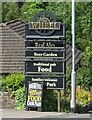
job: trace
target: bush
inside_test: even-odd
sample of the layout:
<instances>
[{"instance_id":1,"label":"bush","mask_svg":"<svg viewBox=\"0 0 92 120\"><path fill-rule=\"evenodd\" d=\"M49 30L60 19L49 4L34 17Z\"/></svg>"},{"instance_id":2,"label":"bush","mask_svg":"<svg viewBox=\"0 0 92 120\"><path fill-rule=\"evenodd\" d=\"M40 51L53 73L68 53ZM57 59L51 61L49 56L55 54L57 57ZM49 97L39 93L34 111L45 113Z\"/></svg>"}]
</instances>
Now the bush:
<instances>
[{"instance_id":1,"label":"bush","mask_svg":"<svg viewBox=\"0 0 92 120\"><path fill-rule=\"evenodd\" d=\"M90 92L83 89L76 89L76 104L77 110L78 112L82 112L86 111L86 113L88 109L87 108L90 104L90 100L91 100L90 96ZM44 111L57 111L58 105L57 100L58 102L58 98L57 95L58 97L58 92L56 90L52 91L54 90L46 90L46 92L44 96L45 101L44 102ZM72 93L66 92L65 95L61 96L61 112L69 112L70 110L70 94Z\"/></svg>"},{"instance_id":2,"label":"bush","mask_svg":"<svg viewBox=\"0 0 92 120\"><path fill-rule=\"evenodd\" d=\"M88 112L88 108L90 104L91 98L90 92L83 89L76 89L76 109L77 111L75 112L83 112L81 113L85 112ZM66 93L68 94L65 94L65 95L61 97L61 111L64 112L68 112L70 109L70 94Z\"/></svg>"},{"instance_id":3,"label":"bush","mask_svg":"<svg viewBox=\"0 0 92 120\"><path fill-rule=\"evenodd\" d=\"M76 96L77 100L76 98L77 105L78 104L82 106L88 106L89 105L91 100L91 96L89 91L86 91L82 89L77 89L76 92Z\"/></svg>"},{"instance_id":4,"label":"bush","mask_svg":"<svg viewBox=\"0 0 92 120\"><path fill-rule=\"evenodd\" d=\"M3 76L1 74L0 79L0 91L2 87L2 82Z\"/></svg>"},{"instance_id":5,"label":"bush","mask_svg":"<svg viewBox=\"0 0 92 120\"><path fill-rule=\"evenodd\" d=\"M65 94L65 95L61 97L61 112L69 112L70 108L70 98L69 94Z\"/></svg>"},{"instance_id":6,"label":"bush","mask_svg":"<svg viewBox=\"0 0 92 120\"><path fill-rule=\"evenodd\" d=\"M24 74L22 73L14 73L10 75L7 75L9 76L2 78L1 76L2 82L2 90L4 91L8 91L10 87L11 89L12 87L12 94L14 95L15 99L15 103L16 109L25 109L26 101L26 90L24 86ZM58 107L58 102L57 104L58 98L58 94L57 90L45 90L43 96L44 94L44 98L43 111L57 111ZM81 111L82 112L85 107L88 106L89 106L90 102L90 92L87 91L83 89L77 89L76 92L76 97L77 107L78 111ZM70 108L70 68L67 68L67 74L66 78L67 88L65 92L65 95L63 96L61 96L61 111L64 112L68 112ZM78 77L77 78L78 80Z\"/></svg>"},{"instance_id":7,"label":"bush","mask_svg":"<svg viewBox=\"0 0 92 120\"><path fill-rule=\"evenodd\" d=\"M90 110L89 109L91 98L90 92L82 89L77 89L76 92L76 101L77 105L76 109L78 113L86 113Z\"/></svg>"},{"instance_id":8,"label":"bush","mask_svg":"<svg viewBox=\"0 0 92 120\"><path fill-rule=\"evenodd\" d=\"M76 79L77 85L81 86L82 88L86 90L90 90L90 89L92 85L92 80L90 70L90 68L84 67L80 68L79 69L77 72L77 76Z\"/></svg>"},{"instance_id":9,"label":"bush","mask_svg":"<svg viewBox=\"0 0 92 120\"><path fill-rule=\"evenodd\" d=\"M43 105L43 111L57 111L57 99L58 101L57 96L57 91L53 90L45 90L44 94L43 95L43 100L44 98Z\"/></svg>"},{"instance_id":10,"label":"bush","mask_svg":"<svg viewBox=\"0 0 92 120\"><path fill-rule=\"evenodd\" d=\"M43 95L44 95L43 107L43 111L57 111L58 109L58 105L57 100L58 102L58 97L57 97L58 95L56 90L46 90ZM77 109L77 112L82 112L86 111L86 113L88 109L87 108L90 104L90 100L91 100L90 96L90 92L86 91L82 89L81 90L77 89L76 92L76 101L77 107L76 105ZM21 88L15 91L14 93L15 97L15 101L16 109L25 109L26 101L26 94L25 90L26 91L24 87L22 88ZM70 108L70 94L66 94L63 96L61 96L61 112L69 112Z\"/></svg>"},{"instance_id":11,"label":"bush","mask_svg":"<svg viewBox=\"0 0 92 120\"><path fill-rule=\"evenodd\" d=\"M15 97L15 108L18 109L25 109L26 101L26 92L25 87L23 87L17 90L13 93Z\"/></svg>"},{"instance_id":12,"label":"bush","mask_svg":"<svg viewBox=\"0 0 92 120\"><path fill-rule=\"evenodd\" d=\"M20 88L24 86L24 74L22 73L13 73L3 78L2 79L2 91L8 91L11 87L13 92L14 91L15 91Z\"/></svg>"}]
</instances>

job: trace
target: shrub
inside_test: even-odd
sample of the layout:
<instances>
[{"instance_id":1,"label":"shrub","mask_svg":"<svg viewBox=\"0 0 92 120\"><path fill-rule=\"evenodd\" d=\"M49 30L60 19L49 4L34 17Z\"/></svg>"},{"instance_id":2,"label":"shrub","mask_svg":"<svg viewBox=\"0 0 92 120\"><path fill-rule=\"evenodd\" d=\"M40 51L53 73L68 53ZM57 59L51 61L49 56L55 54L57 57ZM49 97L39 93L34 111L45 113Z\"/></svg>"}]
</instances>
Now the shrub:
<instances>
[{"instance_id":1,"label":"shrub","mask_svg":"<svg viewBox=\"0 0 92 120\"><path fill-rule=\"evenodd\" d=\"M79 69L77 72L77 76L76 79L77 85L81 86L83 89L88 90L90 89L92 84L92 80L90 70L90 68L84 67L80 68Z\"/></svg>"},{"instance_id":2,"label":"shrub","mask_svg":"<svg viewBox=\"0 0 92 120\"><path fill-rule=\"evenodd\" d=\"M26 92L25 87L23 87L17 90L13 93L15 96L15 108L18 109L25 109L26 101Z\"/></svg>"},{"instance_id":3,"label":"shrub","mask_svg":"<svg viewBox=\"0 0 92 120\"><path fill-rule=\"evenodd\" d=\"M91 98L90 92L82 89L77 89L76 92L76 102L77 104L76 109L78 113L82 112L80 113L86 113L90 110L89 109Z\"/></svg>"},{"instance_id":4,"label":"shrub","mask_svg":"<svg viewBox=\"0 0 92 120\"><path fill-rule=\"evenodd\" d=\"M58 107L58 102L57 104L58 99L57 95L58 97L58 95L56 90L45 90L44 95L43 93L44 97L43 106L43 111L57 111ZM91 100L90 96L90 92L86 91L82 89L80 90L81 89L77 89L76 92L76 100L77 108L77 112L82 112L86 110L87 111L86 107L87 109L87 106L91 105L90 104L90 100ZM26 91L24 87L22 88L21 88L17 90L14 92L15 98L15 103L16 109L25 109L26 101ZM61 111L64 112L69 112L70 108L70 94L66 94L63 96L61 96Z\"/></svg>"},{"instance_id":5,"label":"shrub","mask_svg":"<svg viewBox=\"0 0 92 120\"><path fill-rule=\"evenodd\" d=\"M2 81L3 77L4 76L0 75L0 91L2 87Z\"/></svg>"},{"instance_id":6,"label":"shrub","mask_svg":"<svg viewBox=\"0 0 92 120\"><path fill-rule=\"evenodd\" d=\"M61 112L68 112L70 109L70 98L69 94L65 94L65 95L61 97Z\"/></svg>"},{"instance_id":7,"label":"shrub","mask_svg":"<svg viewBox=\"0 0 92 120\"><path fill-rule=\"evenodd\" d=\"M22 73L13 73L7 76L2 79L2 91L8 91L10 87L11 89L12 87L12 91L15 91L20 88L24 86L24 74Z\"/></svg>"},{"instance_id":8,"label":"shrub","mask_svg":"<svg viewBox=\"0 0 92 120\"><path fill-rule=\"evenodd\" d=\"M53 90L45 90L44 94L43 95L43 100L44 98L43 105L43 111L57 111L57 99L58 101L57 96L57 91Z\"/></svg>"},{"instance_id":9,"label":"shrub","mask_svg":"<svg viewBox=\"0 0 92 120\"><path fill-rule=\"evenodd\" d=\"M89 91L86 91L82 89L77 89L76 92L76 96L77 100L76 98L77 105L78 104L82 106L88 106L89 105L91 100L91 96Z\"/></svg>"},{"instance_id":10,"label":"shrub","mask_svg":"<svg viewBox=\"0 0 92 120\"><path fill-rule=\"evenodd\" d=\"M16 109L25 109L26 101L26 91L24 85L24 74L22 73L14 73L10 75L7 75L9 76L2 78L1 76L2 82L2 90L4 91L8 91L10 87L11 89L12 87L12 93L15 97L15 103ZM58 105L57 100L58 102L58 92L55 90L45 90L43 96L44 94L44 100L43 111L57 111L58 106L56 105ZM90 92L87 91L82 88L81 90L79 89L76 90L76 95L77 109L79 109L79 111L83 111L84 107L88 106L90 103ZM61 111L64 112L68 112L70 108L70 71L68 67L67 70L67 74L66 78L67 84L67 88L65 92L65 95L63 96L61 96Z\"/></svg>"}]
</instances>

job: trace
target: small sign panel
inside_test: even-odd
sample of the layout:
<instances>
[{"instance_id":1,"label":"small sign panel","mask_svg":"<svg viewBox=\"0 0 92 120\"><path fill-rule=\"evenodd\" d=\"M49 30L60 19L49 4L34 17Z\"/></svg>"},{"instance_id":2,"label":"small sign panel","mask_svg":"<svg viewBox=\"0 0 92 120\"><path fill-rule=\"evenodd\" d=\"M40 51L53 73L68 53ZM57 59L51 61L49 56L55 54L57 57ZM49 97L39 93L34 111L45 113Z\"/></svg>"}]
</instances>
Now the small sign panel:
<instances>
[{"instance_id":1,"label":"small sign panel","mask_svg":"<svg viewBox=\"0 0 92 120\"><path fill-rule=\"evenodd\" d=\"M29 48L35 47L33 48L38 47L39 48L43 47L46 48L44 47L49 48L51 47L53 50L53 47L60 47L61 49L65 48L65 43L62 39L62 41L58 40L60 41L53 41L55 40L49 41L51 40L47 41L49 40L44 40L38 41L40 40L36 41L38 40L34 41L29 40L25 41L25 47L27 48L31 47Z\"/></svg>"},{"instance_id":2,"label":"small sign panel","mask_svg":"<svg viewBox=\"0 0 92 120\"><path fill-rule=\"evenodd\" d=\"M37 58L41 58L40 57L47 59L45 58L59 58L57 57L62 58L64 59L65 57L65 50L55 50L57 51L53 50L55 51L45 50L27 50L29 51L25 51L25 57L28 58L35 58L33 57Z\"/></svg>"},{"instance_id":3,"label":"small sign panel","mask_svg":"<svg viewBox=\"0 0 92 120\"><path fill-rule=\"evenodd\" d=\"M28 85L28 91L27 102L27 106L32 107L41 107L42 103L42 93L43 87L43 83L39 82L40 83L34 82L29 82Z\"/></svg>"},{"instance_id":4,"label":"small sign panel","mask_svg":"<svg viewBox=\"0 0 92 120\"><path fill-rule=\"evenodd\" d=\"M29 60L31 61L25 61L25 71L26 73L30 73L39 74L37 73L44 74L64 74L65 72L65 67L64 64L65 66L64 61L47 61L43 60L45 61L39 61L41 60L37 61L32 60L34 61Z\"/></svg>"},{"instance_id":5,"label":"small sign panel","mask_svg":"<svg viewBox=\"0 0 92 120\"><path fill-rule=\"evenodd\" d=\"M48 76L38 75L26 75L25 77L26 85L28 81L37 82L37 83L42 82L44 82L44 86L48 89L65 89L65 76L52 76L48 75L50 76L46 75Z\"/></svg>"}]
</instances>

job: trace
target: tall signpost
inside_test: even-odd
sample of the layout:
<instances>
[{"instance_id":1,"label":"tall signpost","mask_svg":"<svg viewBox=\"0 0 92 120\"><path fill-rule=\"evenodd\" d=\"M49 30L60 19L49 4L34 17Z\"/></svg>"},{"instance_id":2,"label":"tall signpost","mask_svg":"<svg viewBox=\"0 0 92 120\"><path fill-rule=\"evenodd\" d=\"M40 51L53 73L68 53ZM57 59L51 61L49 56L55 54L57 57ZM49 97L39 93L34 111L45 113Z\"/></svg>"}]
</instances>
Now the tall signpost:
<instances>
[{"instance_id":1,"label":"tall signpost","mask_svg":"<svg viewBox=\"0 0 92 120\"><path fill-rule=\"evenodd\" d=\"M71 112L75 112L76 108L76 78L75 73L76 75L75 70L75 0L72 0L72 67L71 80L71 105L70 103L71 108Z\"/></svg>"},{"instance_id":2,"label":"tall signpost","mask_svg":"<svg viewBox=\"0 0 92 120\"><path fill-rule=\"evenodd\" d=\"M25 64L25 82L27 90L26 105L27 110L29 109L27 108L33 107L42 108L43 93L43 89L53 89L58 90L58 113L60 110L60 90L65 89L66 68L66 52L65 33L65 26L59 22L57 21L56 17L53 13L44 10L36 14L32 21L25 26L25 39L26 37L25 44L25 59L26 57Z\"/></svg>"}]
</instances>

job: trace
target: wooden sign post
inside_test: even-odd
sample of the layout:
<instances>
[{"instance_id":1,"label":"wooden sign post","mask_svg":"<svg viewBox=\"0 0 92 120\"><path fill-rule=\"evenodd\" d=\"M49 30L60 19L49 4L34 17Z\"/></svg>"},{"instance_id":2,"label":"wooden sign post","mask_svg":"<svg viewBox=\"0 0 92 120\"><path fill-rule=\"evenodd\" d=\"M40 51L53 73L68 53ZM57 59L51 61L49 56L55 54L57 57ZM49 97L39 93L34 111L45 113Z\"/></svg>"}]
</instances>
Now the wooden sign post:
<instances>
[{"instance_id":1,"label":"wooden sign post","mask_svg":"<svg viewBox=\"0 0 92 120\"><path fill-rule=\"evenodd\" d=\"M62 111L60 110L61 106L61 93L59 89L58 92L58 112Z\"/></svg>"}]
</instances>

